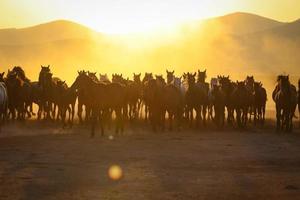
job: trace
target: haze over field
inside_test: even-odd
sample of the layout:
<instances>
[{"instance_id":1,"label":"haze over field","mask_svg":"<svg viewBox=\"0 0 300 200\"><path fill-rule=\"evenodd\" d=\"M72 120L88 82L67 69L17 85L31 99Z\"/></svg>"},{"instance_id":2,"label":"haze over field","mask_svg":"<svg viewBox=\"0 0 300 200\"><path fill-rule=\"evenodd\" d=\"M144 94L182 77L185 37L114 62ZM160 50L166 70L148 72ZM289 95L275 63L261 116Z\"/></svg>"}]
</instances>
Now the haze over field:
<instances>
[{"instance_id":1,"label":"haze over field","mask_svg":"<svg viewBox=\"0 0 300 200\"><path fill-rule=\"evenodd\" d=\"M207 68L209 77L219 74L227 74L233 77L242 79L248 74L252 74L261 79L270 90L273 86L276 74L285 73L295 76L300 75L300 57L295 55L300 49L300 20L287 23L280 22L256 15L245 13L234 13L224 16L202 20L195 20L172 27L146 33L124 34L110 34L100 33L82 25L65 20L61 20L22 29L0 29L0 61L2 69L6 70L15 65L20 65L24 67L29 77L36 80L41 64L50 64L55 75L61 77L71 83L74 79L78 70L83 69L101 72L113 73L117 72L131 77L132 72L142 72L150 71L164 74L166 68L175 70L178 75L187 71Z\"/></svg>"}]
</instances>

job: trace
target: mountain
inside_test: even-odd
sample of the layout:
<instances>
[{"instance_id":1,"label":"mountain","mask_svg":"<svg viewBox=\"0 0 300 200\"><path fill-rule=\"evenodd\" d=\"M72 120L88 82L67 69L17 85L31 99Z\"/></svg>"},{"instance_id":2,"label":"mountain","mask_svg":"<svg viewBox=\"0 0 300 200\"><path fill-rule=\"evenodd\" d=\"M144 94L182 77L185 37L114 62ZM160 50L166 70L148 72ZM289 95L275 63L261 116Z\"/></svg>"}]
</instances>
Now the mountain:
<instances>
[{"instance_id":1,"label":"mountain","mask_svg":"<svg viewBox=\"0 0 300 200\"><path fill-rule=\"evenodd\" d=\"M218 74L265 74L275 75L284 72L294 74L300 74L300 57L295 55L300 49L300 21L285 23L252 14L240 12L200 21L195 21L185 24L166 36L157 35L148 37L148 35L124 37L117 37L96 32L82 25L68 21L61 20L22 29L6 29L0 30L0 65L5 71L15 65L22 65L30 76L35 80L41 64L49 64L53 66L54 74L72 81L78 69L87 69L113 73L120 72L124 73L153 71L155 73L161 73L165 71L166 66L170 66L179 74L185 71L194 71L199 68L207 68L210 76Z\"/></svg>"},{"instance_id":2,"label":"mountain","mask_svg":"<svg viewBox=\"0 0 300 200\"><path fill-rule=\"evenodd\" d=\"M0 30L0 45L19 45L38 44L56 41L56 40L77 39L82 39L94 37L100 37L100 34L84 26L70 21L63 20L55 21L31 27L19 29L4 29Z\"/></svg>"},{"instance_id":3,"label":"mountain","mask_svg":"<svg viewBox=\"0 0 300 200\"><path fill-rule=\"evenodd\" d=\"M230 14L224 16L209 20L208 21L210 22L217 23L221 24L227 33L230 33L236 35L240 35L252 33L256 32L270 29L281 25L285 23L283 23L275 20L260 16L248 13L238 12Z\"/></svg>"}]
</instances>

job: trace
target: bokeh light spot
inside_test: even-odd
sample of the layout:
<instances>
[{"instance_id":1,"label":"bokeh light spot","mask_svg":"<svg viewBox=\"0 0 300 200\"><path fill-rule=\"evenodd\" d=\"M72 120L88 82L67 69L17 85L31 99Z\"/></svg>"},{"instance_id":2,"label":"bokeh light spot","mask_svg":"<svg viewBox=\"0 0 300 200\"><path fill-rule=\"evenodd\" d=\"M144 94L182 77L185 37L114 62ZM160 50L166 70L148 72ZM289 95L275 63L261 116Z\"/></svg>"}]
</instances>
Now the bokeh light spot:
<instances>
[{"instance_id":1,"label":"bokeh light spot","mask_svg":"<svg viewBox=\"0 0 300 200\"><path fill-rule=\"evenodd\" d=\"M122 178L123 174L121 167L117 165L113 165L109 168L108 173L109 177L113 180L118 180Z\"/></svg>"}]
</instances>

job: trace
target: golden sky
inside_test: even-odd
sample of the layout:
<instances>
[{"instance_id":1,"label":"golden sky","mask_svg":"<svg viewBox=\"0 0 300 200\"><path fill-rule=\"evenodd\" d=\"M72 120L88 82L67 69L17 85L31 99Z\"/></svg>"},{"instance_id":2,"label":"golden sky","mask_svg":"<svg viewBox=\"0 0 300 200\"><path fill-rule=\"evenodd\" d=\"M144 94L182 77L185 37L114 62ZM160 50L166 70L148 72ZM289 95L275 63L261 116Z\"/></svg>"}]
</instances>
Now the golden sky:
<instances>
[{"instance_id":1,"label":"golden sky","mask_svg":"<svg viewBox=\"0 0 300 200\"><path fill-rule=\"evenodd\" d=\"M0 0L0 28L9 28L13 27L20 28L59 19L65 19L74 21L88 26L98 31L108 33L119 33L142 32L161 27L172 25L190 20L199 19L222 15L236 11L249 12L272 18L281 21L292 21L300 18L300 0L146 0L53 0Z\"/></svg>"}]
</instances>

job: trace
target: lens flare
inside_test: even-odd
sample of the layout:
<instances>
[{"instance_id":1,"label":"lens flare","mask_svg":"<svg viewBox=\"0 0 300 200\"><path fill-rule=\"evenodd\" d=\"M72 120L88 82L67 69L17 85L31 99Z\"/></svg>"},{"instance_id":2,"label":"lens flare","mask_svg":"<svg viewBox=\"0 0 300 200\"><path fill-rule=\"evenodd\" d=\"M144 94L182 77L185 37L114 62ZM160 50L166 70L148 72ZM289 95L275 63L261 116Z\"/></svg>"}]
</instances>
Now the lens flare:
<instances>
[{"instance_id":1,"label":"lens flare","mask_svg":"<svg viewBox=\"0 0 300 200\"><path fill-rule=\"evenodd\" d=\"M109 177L113 180L118 180L122 178L123 174L121 167L117 165L113 165L109 168L108 173Z\"/></svg>"}]
</instances>

